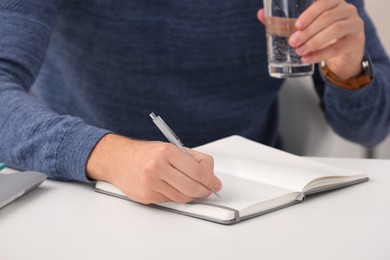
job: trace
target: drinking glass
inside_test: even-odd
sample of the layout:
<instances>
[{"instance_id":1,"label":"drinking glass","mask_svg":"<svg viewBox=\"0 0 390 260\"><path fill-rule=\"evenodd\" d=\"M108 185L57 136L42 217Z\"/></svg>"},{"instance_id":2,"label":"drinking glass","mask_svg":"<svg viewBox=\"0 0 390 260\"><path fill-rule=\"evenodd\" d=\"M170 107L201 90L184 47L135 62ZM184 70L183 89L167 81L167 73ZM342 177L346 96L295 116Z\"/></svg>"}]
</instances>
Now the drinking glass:
<instances>
[{"instance_id":1,"label":"drinking glass","mask_svg":"<svg viewBox=\"0 0 390 260\"><path fill-rule=\"evenodd\" d=\"M296 77L312 75L314 71L314 64L303 64L300 56L296 54L295 49L288 44L289 37L296 31L295 26L296 19L316 0L263 0L265 13L268 62L269 72L270 76L278 78Z\"/></svg>"}]
</instances>

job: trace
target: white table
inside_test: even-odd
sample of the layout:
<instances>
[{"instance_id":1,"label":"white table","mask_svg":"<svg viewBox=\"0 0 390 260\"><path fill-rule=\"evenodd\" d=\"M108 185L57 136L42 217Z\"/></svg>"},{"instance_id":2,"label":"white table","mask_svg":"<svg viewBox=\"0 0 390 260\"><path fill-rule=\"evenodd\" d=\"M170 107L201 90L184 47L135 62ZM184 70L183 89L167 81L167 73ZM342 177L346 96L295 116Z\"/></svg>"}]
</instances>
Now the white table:
<instances>
[{"instance_id":1,"label":"white table","mask_svg":"<svg viewBox=\"0 0 390 260\"><path fill-rule=\"evenodd\" d=\"M390 160L346 159L317 159L318 160L348 168L366 171L371 179L369 182L309 198L300 204L230 226L221 225L164 211L93 192L92 186L84 184L47 181L38 189L0 210L0 260L15 259L145 259L297 259L357 259L390 259Z\"/></svg>"}]
</instances>

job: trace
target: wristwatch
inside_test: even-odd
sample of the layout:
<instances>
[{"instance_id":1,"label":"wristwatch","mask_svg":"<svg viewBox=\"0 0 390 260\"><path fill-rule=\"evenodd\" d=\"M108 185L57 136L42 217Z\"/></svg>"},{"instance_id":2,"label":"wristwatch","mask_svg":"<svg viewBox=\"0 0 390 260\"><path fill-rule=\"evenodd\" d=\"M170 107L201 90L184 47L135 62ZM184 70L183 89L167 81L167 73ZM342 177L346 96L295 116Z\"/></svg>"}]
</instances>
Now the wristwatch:
<instances>
[{"instance_id":1,"label":"wristwatch","mask_svg":"<svg viewBox=\"0 0 390 260\"><path fill-rule=\"evenodd\" d=\"M366 53L365 53L361 62L362 72L357 76L351 78L347 80L341 80L332 72L327 68L325 61L322 61L320 66L323 74L328 81L337 86L350 90L356 90L370 84L372 81L373 76L372 71L372 67L369 59L368 58Z\"/></svg>"}]
</instances>

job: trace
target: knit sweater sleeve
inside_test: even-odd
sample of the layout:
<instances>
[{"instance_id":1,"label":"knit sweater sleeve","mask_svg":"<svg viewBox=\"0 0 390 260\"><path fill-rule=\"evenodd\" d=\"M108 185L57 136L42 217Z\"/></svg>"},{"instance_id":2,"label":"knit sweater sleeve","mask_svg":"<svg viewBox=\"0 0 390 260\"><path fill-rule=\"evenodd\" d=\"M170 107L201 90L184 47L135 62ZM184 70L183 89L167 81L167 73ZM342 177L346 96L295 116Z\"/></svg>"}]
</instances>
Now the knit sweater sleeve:
<instances>
[{"instance_id":1,"label":"knit sweater sleeve","mask_svg":"<svg viewBox=\"0 0 390 260\"><path fill-rule=\"evenodd\" d=\"M79 118L57 114L28 94L30 88L43 62L49 41L52 28L55 22L60 0L0 0L0 120L0 161L4 161L11 167L23 170L36 170L46 173L51 178L63 180L71 180L88 181L85 174L85 165L90 152L98 141L108 131L88 125Z\"/></svg>"},{"instance_id":2,"label":"knit sweater sleeve","mask_svg":"<svg viewBox=\"0 0 390 260\"><path fill-rule=\"evenodd\" d=\"M373 80L371 84L355 91L349 91L333 85L324 78L326 84L323 94L323 105L327 119L333 127L335 131L345 138L369 147L371 147L381 142L387 136L390 131L390 61L378 37L374 26L364 9L364 2L361 0L350 0L351 3L355 4L358 8L360 16L364 19L366 39L365 48L372 65L373 73Z\"/></svg>"}]
</instances>

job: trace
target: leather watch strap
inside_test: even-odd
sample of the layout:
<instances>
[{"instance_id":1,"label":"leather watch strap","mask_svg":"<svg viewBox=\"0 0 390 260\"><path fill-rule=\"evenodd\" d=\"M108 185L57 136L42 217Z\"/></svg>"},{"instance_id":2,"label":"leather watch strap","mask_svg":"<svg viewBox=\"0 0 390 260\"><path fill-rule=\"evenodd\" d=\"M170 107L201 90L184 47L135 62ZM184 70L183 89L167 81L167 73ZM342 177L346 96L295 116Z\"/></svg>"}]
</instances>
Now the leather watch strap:
<instances>
[{"instance_id":1,"label":"leather watch strap","mask_svg":"<svg viewBox=\"0 0 390 260\"><path fill-rule=\"evenodd\" d=\"M337 77L333 72L328 69L325 62L322 62L320 66L323 74L328 81L337 86L350 90L356 90L368 85L372 82L372 76L370 70L371 69L364 68L363 65L362 66L362 73L359 75L351 78L347 80L342 80ZM366 62L367 63L366 55L363 59L362 64Z\"/></svg>"}]
</instances>

